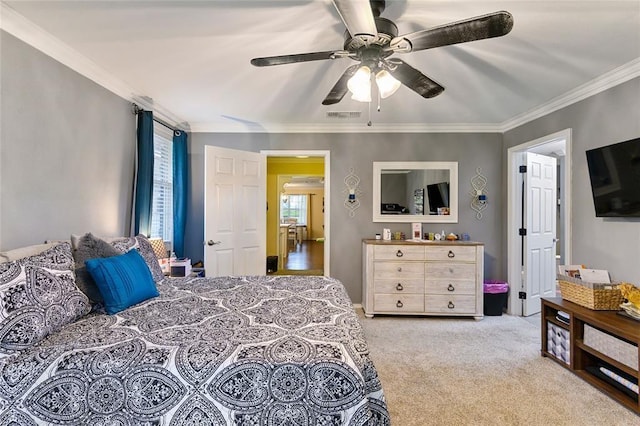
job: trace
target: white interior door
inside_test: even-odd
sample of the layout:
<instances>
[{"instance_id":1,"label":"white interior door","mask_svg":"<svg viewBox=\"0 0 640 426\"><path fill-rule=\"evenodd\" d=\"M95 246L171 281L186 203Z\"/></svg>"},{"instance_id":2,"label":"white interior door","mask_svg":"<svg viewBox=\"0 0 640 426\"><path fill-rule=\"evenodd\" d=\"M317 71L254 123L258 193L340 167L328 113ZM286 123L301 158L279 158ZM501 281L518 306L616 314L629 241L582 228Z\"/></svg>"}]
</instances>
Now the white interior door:
<instances>
[{"instance_id":1,"label":"white interior door","mask_svg":"<svg viewBox=\"0 0 640 426\"><path fill-rule=\"evenodd\" d=\"M247 275L266 275L266 156L258 153L206 146L205 151L205 220L204 251L206 276Z\"/></svg>"},{"instance_id":2,"label":"white interior door","mask_svg":"<svg viewBox=\"0 0 640 426\"><path fill-rule=\"evenodd\" d=\"M556 217L557 195L557 170L555 158L533 153L525 153L527 170L524 176L524 192L525 202L524 209L526 220L526 235L524 239L524 262L526 297L523 309L523 315L528 316L540 312L540 297L555 297L556 277Z\"/></svg>"}]
</instances>

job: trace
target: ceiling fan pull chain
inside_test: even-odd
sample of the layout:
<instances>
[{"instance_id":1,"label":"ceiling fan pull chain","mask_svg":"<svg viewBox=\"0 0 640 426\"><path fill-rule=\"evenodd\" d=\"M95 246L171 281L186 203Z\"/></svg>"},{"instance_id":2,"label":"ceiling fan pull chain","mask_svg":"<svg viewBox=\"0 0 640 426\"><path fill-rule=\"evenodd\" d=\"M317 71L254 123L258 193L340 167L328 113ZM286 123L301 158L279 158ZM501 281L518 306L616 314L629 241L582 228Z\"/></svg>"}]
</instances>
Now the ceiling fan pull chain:
<instances>
[{"instance_id":1,"label":"ceiling fan pull chain","mask_svg":"<svg viewBox=\"0 0 640 426\"><path fill-rule=\"evenodd\" d=\"M368 104L368 116L369 120L368 121L367 126L371 127L372 126L371 115L371 101L369 101Z\"/></svg>"}]
</instances>

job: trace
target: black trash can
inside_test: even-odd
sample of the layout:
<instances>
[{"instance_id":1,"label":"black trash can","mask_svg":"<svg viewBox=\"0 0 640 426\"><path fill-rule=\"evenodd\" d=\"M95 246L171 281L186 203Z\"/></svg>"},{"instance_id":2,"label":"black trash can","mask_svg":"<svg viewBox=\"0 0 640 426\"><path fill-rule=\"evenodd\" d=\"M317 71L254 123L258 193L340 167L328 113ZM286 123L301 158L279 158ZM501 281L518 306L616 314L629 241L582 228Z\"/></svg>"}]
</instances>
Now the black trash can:
<instances>
[{"instance_id":1,"label":"black trash can","mask_svg":"<svg viewBox=\"0 0 640 426\"><path fill-rule=\"evenodd\" d=\"M483 284L484 294L484 315L489 316L501 316L504 308L506 308L508 297L508 292L509 288L508 283L503 281L487 280Z\"/></svg>"},{"instance_id":2,"label":"black trash can","mask_svg":"<svg viewBox=\"0 0 640 426\"><path fill-rule=\"evenodd\" d=\"M267 273L272 273L277 272L278 268L278 256L267 256Z\"/></svg>"}]
</instances>

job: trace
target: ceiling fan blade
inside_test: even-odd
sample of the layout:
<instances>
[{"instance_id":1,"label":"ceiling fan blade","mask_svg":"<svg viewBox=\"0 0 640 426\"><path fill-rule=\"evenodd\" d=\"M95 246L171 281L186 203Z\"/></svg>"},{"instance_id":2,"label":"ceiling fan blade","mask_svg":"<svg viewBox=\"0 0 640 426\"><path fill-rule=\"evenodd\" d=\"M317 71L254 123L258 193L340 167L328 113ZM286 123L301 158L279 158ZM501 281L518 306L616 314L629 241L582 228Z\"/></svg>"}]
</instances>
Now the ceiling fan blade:
<instances>
[{"instance_id":1,"label":"ceiling fan blade","mask_svg":"<svg viewBox=\"0 0 640 426\"><path fill-rule=\"evenodd\" d=\"M366 41L374 38L378 33L373 14L370 4L370 0L332 0L345 25L352 37L359 37Z\"/></svg>"},{"instance_id":2,"label":"ceiling fan blade","mask_svg":"<svg viewBox=\"0 0 640 426\"><path fill-rule=\"evenodd\" d=\"M503 36L509 33L513 26L513 16L509 13L505 11L497 12L425 30L415 32L399 36L393 39L390 44L391 49L400 52L408 52L421 50L490 38Z\"/></svg>"},{"instance_id":3,"label":"ceiling fan blade","mask_svg":"<svg viewBox=\"0 0 640 426\"><path fill-rule=\"evenodd\" d=\"M356 64L349 67L345 71L339 79L326 97L321 104L326 105L331 105L340 102L348 90L347 83L349 79L353 76L360 66L360 64Z\"/></svg>"},{"instance_id":4,"label":"ceiling fan blade","mask_svg":"<svg viewBox=\"0 0 640 426\"><path fill-rule=\"evenodd\" d=\"M251 64L260 67L295 63L322 60L333 59L337 57L342 57L335 51L326 51L322 52L318 52L298 54L276 56L255 58L251 59Z\"/></svg>"},{"instance_id":5,"label":"ceiling fan blade","mask_svg":"<svg viewBox=\"0 0 640 426\"><path fill-rule=\"evenodd\" d=\"M393 77L409 88L425 98L431 98L440 94L444 91L444 87L432 80L416 69L402 61L394 58L393 63L394 67L390 67L389 71Z\"/></svg>"}]
</instances>

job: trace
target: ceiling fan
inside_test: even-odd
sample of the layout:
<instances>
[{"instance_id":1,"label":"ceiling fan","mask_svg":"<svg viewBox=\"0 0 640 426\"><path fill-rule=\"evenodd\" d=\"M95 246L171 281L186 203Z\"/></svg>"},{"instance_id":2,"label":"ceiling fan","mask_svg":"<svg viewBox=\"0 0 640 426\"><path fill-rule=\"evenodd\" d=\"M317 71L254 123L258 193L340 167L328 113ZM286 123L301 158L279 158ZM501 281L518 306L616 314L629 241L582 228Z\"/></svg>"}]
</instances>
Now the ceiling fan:
<instances>
[{"instance_id":1,"label":"ceiling fan","mask_svg":"<svg viewBox=\"0 0 640 426\"><path fill-rule=\"evenodd\" d=\"M513 26L513 16L505 10L399 36L397 26L391 21L379 15L385 10L385 0L332 0L346 27L343 50L336 50L255 58L250 63L259 67L348 57L359 62L347 68L321 104L328 105L340 102L348 90L352 90L354 100L370 101L371 74L375 75L380 95L384 98L393 93L402 84L414 91L424 98L430 98L438 95L444 91L443 87L399 58L390 57L396 53L405 53L506 35L510 32Z\"/></svg>"}]
</instances>

